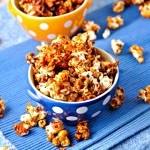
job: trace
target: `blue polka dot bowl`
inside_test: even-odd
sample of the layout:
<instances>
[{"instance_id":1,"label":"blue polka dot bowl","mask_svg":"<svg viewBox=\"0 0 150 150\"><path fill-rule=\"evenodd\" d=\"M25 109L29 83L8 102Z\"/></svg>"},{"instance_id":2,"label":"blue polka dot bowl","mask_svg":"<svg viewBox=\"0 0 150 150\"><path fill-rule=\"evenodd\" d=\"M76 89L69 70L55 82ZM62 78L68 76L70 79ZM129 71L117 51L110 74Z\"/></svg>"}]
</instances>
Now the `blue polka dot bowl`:
<instances>
[{"instance_id":1,"label":"blue polka dot bowl","mask_svg":"<svg viewBox=\"0 0 150 150\"><path fill-rule=\"evenodd\" d=\"M19 0L10 0L8 3L8 9L13 16L14 16L17 21L30 36L34 39L38 41L42 41L49 42L57 37L58 34L67 35L71 37L72 36L78 31L82 24L87 13L87 11L90 6L92 2L92 0L84 0L84 1L78 8L73 11L62 15L49 17L44 17L32 16L25 13L19 9Z\"/></svg>"},{"instance_id":2,"label":"blue polka dot bowl","mask_svg":"<svg viewBox=\"0 0 150 150\"><path fill-rule=\"evenodd\" d=\"M109 103L111 99L114 95L116 88L118 84L119 73L119 69L117 66L117 70L118 70L116 75L112 86L106 91L100 95L95 98L84 101L78 102L67 102L53 99L47 96L46 96L36 89L35 84L34 86L33 72L31 64L29 67L28 74L28 81L29 85L27 89L27 92L30 97L35 101L41 105L47 111L48 115L47 115L49 120L50 119L54 118L62 120L63 122L71 125L75 125L79 122L86 121L90 121L95 119L93 118L97 118L101 114L103 110L107 108ZM97 49L100 54L104 59L109 61L111 62L115 62L115 61L114 57L107 52L101 49Z\"/></svg>"}]
</instances>

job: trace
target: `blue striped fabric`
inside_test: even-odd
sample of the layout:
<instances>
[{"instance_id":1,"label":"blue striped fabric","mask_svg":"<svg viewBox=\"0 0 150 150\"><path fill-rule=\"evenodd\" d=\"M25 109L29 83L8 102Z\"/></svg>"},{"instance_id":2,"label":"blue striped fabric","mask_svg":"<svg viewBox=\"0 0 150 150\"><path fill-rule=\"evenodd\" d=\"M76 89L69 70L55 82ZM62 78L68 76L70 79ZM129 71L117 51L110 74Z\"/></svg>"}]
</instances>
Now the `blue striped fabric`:
<instances>
[{"instance_id":1,"label":"blue striped fabric","mask_svg":"<svg viewBox=\"0 0 150 150\"><path fill-rule=\"evenodd\" d=\"M128 8L120 15L125 19L125 24L119 29L111 32L111 36L107 39L103 39L101 36L106 26L106 17L109 15L115 16L116 14L112 12L112 5L109 5L88 15L86 19L89 20L93 20L97 23L101 25L101 29L98 35L97 41L95 42L95 46L104 49L109 52L113 55L120 60L119 66L120 70L120 76L119 85L123 87L125 91L126 95L126 99L124 104L120 108L116 110L112 110L108 107L97 119L89 123L89 127L91 131L91 135L89 140L84 141L80 142L76 142L74 138L75 127L66 125L64 126L69 130L73 145L74 146L66 148L69 150L82 150L86 149L90 150L97 149L108 149L136 133L149 126L150 126L150 104L147 104L140 100L136 98L139 89L143 88L150 83L150 77L149 79L150 71L150 49L149 51L150 43L150 20L142 18L138 12L138 8L134 6ZM1 51L0 52L0 94L3 99L7 101L6 113L4 118L0 119L0 129L8 140L9 140L20 150L53 150L58 149L51 144L52 143L46 141L46 137L45 130L37 127L33 128L28 136L21 137L17 136L13 130L13 125L18 122L21 115L25 113L26 102L32 102L32 104L36 104L29 97L26 92L27 76L28 65L26 63L25 57L26 53L33 51L36 52L35 47L40 43L33 40L28 40L28 41ZM145 61L143 64L139 64L135 59L129 52L129 47L133 44L138 44L144 48L144 55ZM111 39L121 39L125 44L123 51L120 55L117 56L113 54L110 44Z\"/></svg>"}]
</instances>

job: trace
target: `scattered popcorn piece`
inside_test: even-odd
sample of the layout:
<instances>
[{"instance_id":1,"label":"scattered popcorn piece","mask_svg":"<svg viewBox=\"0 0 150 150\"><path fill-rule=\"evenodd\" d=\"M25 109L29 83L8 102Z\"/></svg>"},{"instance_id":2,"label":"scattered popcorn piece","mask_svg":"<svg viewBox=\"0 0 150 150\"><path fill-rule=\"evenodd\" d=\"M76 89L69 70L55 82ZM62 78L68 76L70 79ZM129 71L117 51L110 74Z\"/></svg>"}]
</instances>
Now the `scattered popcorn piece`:
<instances>
[{"instance_id":1,"label":"scattered popcorn piece","mask_svg":"<svg viewBox=\"0 0 150 150\"><path fill-rule=\"evenodd\" d=\"M35 107L33 107L31 103L28 103L26 108L26 112L28 112L30 114L32 118L35 118L35 121L39 122L37 121L41 120L45 118L47 114L40 105Z\"/></svg>"},{"instance_id":2,"label":"scattered popcorn piece","mask_svg":"<svg viewBox=\"0 0 150 150\"><path fill-rule=\"evenodd\" d=\"M118 55L119 54L121 53L124 45L124 42L120 40L118 40L112 39L111 42L111 47L114 53Z\"/></svg>"},{"instance_id":3,"label":"scattered popcorn piece","mask_svg":"<svg viewBox=\"0 0 150 150\"><path fill-rule=\"evenodd\" d=\"M55 146L64 146L62 147L70 146L71 142L70 144L70 139L68 138L69 134L67 130L65 130L63 125L62 121L58 120L55 120L51 121L49 125L47 125L45 129L46 129L47 139L47 141L53 142L51 143Z\"/></svg>"},{"instance_id":4,"label":"scattered popcorn piece","mask_svg":"<svg viewBox=\"0 0 150 150\"><path fill-rule=\"evenodd\" d=\"M114 12L119 13L123 12L125 7L125 2L123 1L117 1L113 3L113 10Z\"/></svg>"},{"instance_id":5,"label":"scattered popcorn piece","mask_svg":"<svg viewBox=\"0 0 150 150\"><path fill-rule=\"evenodd\" d=\"M91 30L88 30L87 32L90 40L95 40L97 37L95 32Z\"/></svg>"},{"instance_id":6,"label":"scattered popcorn piece","mask_svg":"<svg viewBox=\"0 0 150 150\"><path fill-rule=\"evenodd\" d=\"M102 35L104 39L108 38L110 35L110 30L107 28L106 28L103 33Z\"/></svg>"},{"instance_id":7,"label":"scattered popcorn piece","mask_svg":"<svg viewBox=\"0 0 150 150\"><path fill-rule=\"evenodd\" d=\"M70 144L70 139L68 138L69 134L67 130L62 130L58 132L57 136L56 136L53 138L52 143L54 146L60 146L60 145L64 147L69 146L70 146L71 142Z\"/></svg>"},{"instance_id":8,"label":"scattered popcorn piece","mask_svg":"<svg viewBox=\"0 0 150 150\"><path fill-rule=\"evenodd\" d=\"M150 85L147 85L144 89L140 89L139 92L139 96L138 94L137 98L142 99L147 103L150 103Z\"/></svg>"},{"instance_id":9,"label":"scattered popcorn piece","mask_svg":"<svg viewBox=\"0 0 150 150\"><path fill-rule=\"evenodd\" d=\"M117 29L123 25L124 23L124 19L122 19L120 15L118 15L114 17L108 16L107 19L107 26L109 29L113 29L113 30Z\"/></svg>"},{"instance_id":10,"label":"scattered popcorn piece","mask_svg":"<svg viewBox=\"0 0 150 150\"><path fill-rule=\"evenodd\" d=\"M120 107L123 103L125 99L125 93L123 88L119 86L119 87L116 88L115 94L111 101L110 102L110 107L114 109L116 109Z\"/></svg>"},{"instance_id":11,"label":"scattered popcorn piece","mask_svg":"<svg viewBox=\"0 0 150 150\"><path fill-rule=\"evenodd\" d=\"M89 31L90 30L95 32L96 33L100 30L100 26L93 21L84 21L82 25L83 32L84 31Z\"/></svg>"},{"instance_id":12,"label":"scattered popcorn piece","mask_svg":"<svg viewBox=\"0 0 150 150\"><path fill-rule=\"evenodd\" d=\"M143 0L132 0L132 4L137 5L141 4L145 1Z\"/></svg>"},{"instance_id":13,"label":"scattered popcorn piece","mask_svg":"<svg viewBox=\"0 0 150 150\"><path fill-rule=\"evenodd\" d=\"M48 136L47 139L48 141L52 141L52 140L54 136L54 134L58 134L58 132L64 129L63 122L59 120L54 119L56 120L54 120L49 123L50 124L45 127L47 136Z\"/></svg>"},{"instance_id":14,"label":"scattered popcorn piece","mask_svg":"<svg viewBox=\"0 0 150 150\"><path fill-rule=\"evenodd\" d=\"M90 133L90 131L88 127L88 123L86 122L81 122L83 123L78 123L76 128L75 137L77 141L84 140L85 140L89 139Z\"/></svg>"},{"instance_id":15,"label":"scattered popcorn piece","mask_svg":"<svg viewBox=\"0 0 150 150\"><path fill-rule=\"evenodd\" d=\"M84 21L81 27L83 30L84 31L86 31L88 33L89 37L90 40L94 40L98 37L96 35L100 29L100 26L93 21Z\"/></svg>"},{"instance_id":16,"label":"scattered popcorn piece","mask_svg":"<svg viewBox=\"0 0 150 150\"><path fill-rule=\"evenodd\" d=\"M31 103L27 103L26 110L27 113L22 115L21 114L20 121L22 121L14 125L14 129L19 136L23 136L29 133L29 129L32 127L37 126L37 125L42 128L45 128L46 124L46 119L45 119L47 114L43 109L42 107L38 105L39 106L33 107Z\"/></svg>"},{"instance_id":17,"label":"scattered popcorn piece","mask_svg":"<svg viewBox=\"0 0 150 150\"><path fill-rule=\"evenodd\" d=\"M150 1L147 1L145 2L140 5L139 4L139 9L141 16L143 16L145 18L150 18Z\"/></svg>"},{"instance_id":18,"label":"scattered popcorn piece","mask_svg":"<svg viewBox=\"0 0 150 150\"><path fill-rule=\"evenodd\" d=\"M5 109L5 106L6 108L4 100L0 98L0 117L1 119L4 115Z\"/></svg>"},{"instance_id":19,"label":"scattered popcorn piece","mask_svg":"<svg viewBox=\"0 0 150 150\"><path fill-rule=\"evenodd\" d=\"M132 0L124 0L125 6L129 6L132 5Z\"/></svg>"},{"instance_id":20,"label":"scattered popcorn piece","mask_svg":"<svg viewBox=\"0 0 150 150\"><path fill-rule=\"evenodd\" d=\"M30 127L38 126L37 125L36 117L33 117L29 114L23 114L22 116L21 114L20 121L30 125Z\"/></svg>"},{"instance_id":21,"label":"scattered popcorn piece","mask_svg":"<svg viewBox=\"0 0 150 150\"><path fill-rule=\"evenodd\" d=\"M1 148L0 146L0 150L9 150L9 147L7 146L2 146Z\"/></svg>"},{"instance_id":22,"label":"scattered popcorn piece","mask_svg":"<svg viewBox=\"0 0 150 150\"><path fill-rule=\"evenodd\" d=\"M20 122L14 125L14 130L16 131L17 135L22 136L29 134L30 125L22 122Z\"/></svg>"},{"instance_id":23,"label":"scattered popcorn piece","mask_svg":"<svg viewBox=\"0 0 150 150\"><path fill-rule=\"evenodd\" d=\"M136 59L140 64L144 62L143 51L143 47L139 46L135 44L133 45L129 48L129 50L131 53Z\"/></svg>"},{"instance_id":24,"label":"scattered popcorn piece","mask_svg":"<svg viewBox=\"0 0 150 150\"><path fill-rule=\"evenodd\" d=\"M45 127L47 124L46 119L42 119L38 121L38 126L42 128L46 128Z\"/></svg>"}]
</instances>

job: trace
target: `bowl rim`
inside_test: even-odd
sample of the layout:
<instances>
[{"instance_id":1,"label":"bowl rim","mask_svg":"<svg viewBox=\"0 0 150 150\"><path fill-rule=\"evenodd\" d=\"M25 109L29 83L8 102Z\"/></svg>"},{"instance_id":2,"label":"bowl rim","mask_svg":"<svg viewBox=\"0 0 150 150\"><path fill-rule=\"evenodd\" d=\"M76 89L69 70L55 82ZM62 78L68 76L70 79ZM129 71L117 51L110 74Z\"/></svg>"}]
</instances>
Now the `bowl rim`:
<instances>
[{"instance_id":1,"label":"bowl rim","mask_svg":"<svg viewBox=\"0 0 150 150\"><path fill-rule=\"evenodd\" d=\"M88 2L88 0L84 0L84 2L76 9L68 13L57 16L44 17L36 16L32 16L25 13L16 6L15 1L17 0L10 0L10 2L13 8L24 16L34 19L39 19L37 20L41 19L39 20L44 19L53 19L62 18L69 15L76 13L78 11L79 11L85 7Z\"/></svg>"},{"instance_id":2,"label":"bowl rim","mask_svg":"<svg viewBox=\"0 0 150 150\"><path fill-rule=\"evenodd\" d=\"M38 90L37 89L34 84L31 78L32 65L29 65L28 72L28 81L30 85L39 97L40 99L42 98L46 98L44 99L60 103L67 104L75 104L75 105L79 104L83 104L92 102L97 100L108 94L116 85L118 81L119 77L119 68L117 65L117 71L114 82L113 83L111 87L103 93L94 98L83 101L77 102L71 102L65 101L54 99L45 95L41 92ZM115 61L115 58L108 52L100 48L94 47L97 49L101 52L110 57L111 57L112 60Z\"/></svg>"}]
</instances>

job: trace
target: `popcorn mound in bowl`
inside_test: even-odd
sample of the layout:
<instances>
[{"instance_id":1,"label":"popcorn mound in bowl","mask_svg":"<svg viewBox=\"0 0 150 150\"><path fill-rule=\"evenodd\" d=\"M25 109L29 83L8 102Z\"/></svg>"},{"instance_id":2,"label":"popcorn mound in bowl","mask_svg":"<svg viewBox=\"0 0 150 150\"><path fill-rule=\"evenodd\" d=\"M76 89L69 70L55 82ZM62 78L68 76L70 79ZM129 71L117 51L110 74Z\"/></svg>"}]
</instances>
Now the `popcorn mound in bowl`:
<instances>
[{"instance_id":1,"label":"popcorn mound in bowl","mask_svg":"<svg viewBox=\"0 0 150 150\"><path fill-rule=\"evenodd\" d=\"M98 53L97 49L93 46L94 42L90 40L86 31L85 33L76 35L71 39L67 36L63 35L59 35L50 45L43 43L39 46L37 46L38 54L30 52L26 56L27 63L31 64L33 69L34 74L33 79L34 77L34 83L36 87L41 93L54 99L71 102L76 102L83 101L94 98L108 90L112 85L117 72L118 60L114 62L109 62L103 59L103 57Z\"/></svg>"},{"instance_id":2,"label":"popcorn mound in bowl","mask_svg":"<svg viewBox=\"0 0 150 150\"><path fill-rule=\"evenodd\" d=\"M71 12L81 6L84 1L85 0L20 0L19 3L20 9L25 13L32 16L46 17L57 16L65 14Z\"/></svg>"}]
</instances>

